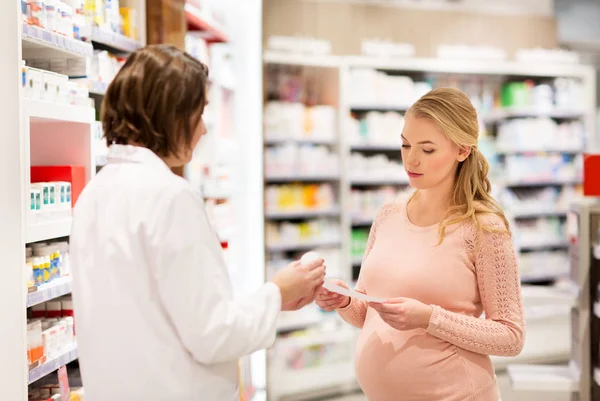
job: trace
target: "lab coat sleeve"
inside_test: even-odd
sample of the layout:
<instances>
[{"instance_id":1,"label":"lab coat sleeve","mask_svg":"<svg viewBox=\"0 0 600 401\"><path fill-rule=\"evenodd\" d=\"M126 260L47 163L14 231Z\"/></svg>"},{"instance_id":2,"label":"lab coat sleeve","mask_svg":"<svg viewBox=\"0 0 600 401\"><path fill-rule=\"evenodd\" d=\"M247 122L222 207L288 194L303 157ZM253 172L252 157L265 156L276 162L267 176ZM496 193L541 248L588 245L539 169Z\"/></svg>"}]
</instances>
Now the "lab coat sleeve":
<instances>
[{"instance_id":1,"label":"lab coat sleeve","mask_svg":"<svg viewBox=\"0 0 600 401\"><path fill-rule=\"evenodd\" d=\"M202 201L190 190L183 191L167 201L168 207L160 208L164 215L158 218L155 226L151 227L154 253L156 262L154 275L160 300L182 343L199 363L210 364L234 361L257 350L269 347L273 344L276 334L276 323L281 307L281 295L278 287L272 283L265 284L256 293L234 300L228 274L220 245L206 215Z\"/></svg>"}]
</instances>

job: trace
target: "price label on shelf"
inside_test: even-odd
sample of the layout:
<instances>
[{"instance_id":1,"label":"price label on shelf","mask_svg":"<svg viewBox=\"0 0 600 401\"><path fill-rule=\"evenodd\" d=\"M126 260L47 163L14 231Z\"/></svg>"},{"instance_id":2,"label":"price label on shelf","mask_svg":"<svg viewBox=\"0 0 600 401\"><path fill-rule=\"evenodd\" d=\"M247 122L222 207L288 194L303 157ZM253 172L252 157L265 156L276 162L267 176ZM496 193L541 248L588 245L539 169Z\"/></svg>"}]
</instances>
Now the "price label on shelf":
<instances>
[{"instance_id":1,"label":"price label on shelf","mask_svg":"<svg viewBox=\"0 0 600 401\"><path fill-rule=\"evenodd\" d=\"M58 377L60 393L61 396L60 401L70 401L70 390L69 383L66 366L63 366L58 369Z\"/></svg>"}]
</instances>

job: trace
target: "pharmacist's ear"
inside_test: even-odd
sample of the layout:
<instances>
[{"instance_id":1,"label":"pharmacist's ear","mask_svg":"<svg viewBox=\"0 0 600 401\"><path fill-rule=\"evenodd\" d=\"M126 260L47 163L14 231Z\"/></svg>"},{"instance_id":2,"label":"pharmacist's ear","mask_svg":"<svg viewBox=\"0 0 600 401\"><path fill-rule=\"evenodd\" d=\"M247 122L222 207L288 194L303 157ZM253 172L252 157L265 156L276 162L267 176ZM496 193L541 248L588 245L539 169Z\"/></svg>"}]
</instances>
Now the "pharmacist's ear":
<instances>
[{"instance_id":1,"label":"pharmacist's ear","mask_svg":"<svg viewBox=\"0 0 600 401\"><path fill-rule=\"evenodd\" d=\"M458 162L462 162L468 158L472 151L472 147L468 146L462 146L458 148L460 149L459 150L457 158Z\"/></svg>"}]
</instances>

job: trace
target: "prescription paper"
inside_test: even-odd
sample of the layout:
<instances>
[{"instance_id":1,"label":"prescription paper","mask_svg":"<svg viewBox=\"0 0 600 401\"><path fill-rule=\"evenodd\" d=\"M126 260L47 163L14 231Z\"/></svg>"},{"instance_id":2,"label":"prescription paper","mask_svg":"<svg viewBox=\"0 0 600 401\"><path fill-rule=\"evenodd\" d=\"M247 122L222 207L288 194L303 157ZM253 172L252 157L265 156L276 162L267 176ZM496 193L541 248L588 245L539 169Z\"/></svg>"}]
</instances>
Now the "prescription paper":
<instances>
[{"instance_id":1,"label":"prescription paper","mask_svg":"<svg viewBox=\"0 0 600 401\"><path fill-rule=\"evenodd\" d=\"M329 291L361 300L369 302L378 303L384 303L385 299L369 296L365 294L349 289L342 287L335 283L331 280L325 280L323 287Z\"/></svg>"}]
</instances>

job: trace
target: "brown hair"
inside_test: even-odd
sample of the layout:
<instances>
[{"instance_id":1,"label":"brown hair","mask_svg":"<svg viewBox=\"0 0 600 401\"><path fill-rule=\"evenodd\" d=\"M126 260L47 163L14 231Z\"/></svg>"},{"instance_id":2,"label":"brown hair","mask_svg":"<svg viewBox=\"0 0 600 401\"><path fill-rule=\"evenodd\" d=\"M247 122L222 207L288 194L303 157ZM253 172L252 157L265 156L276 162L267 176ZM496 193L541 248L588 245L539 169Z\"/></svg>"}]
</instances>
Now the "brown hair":
<instances>
[{"instance_id":1,"label":"brown hair","mask_svg":"<svg viewBox=\"0 0 600 401\"><path fill-rule=\"evenodd\" d=\"M206 102L206 91L208 76L208 67L186 53L171 45L149 45L131 54L108 88L101 107L101 118L107 144L136 144L146 147L161 157L178 156L182 146L191 146L194 131L201 118Z\"/></svg>"},{"instance_id":2,"label":"brown hair","mask_svg":"<svg viewBox=\"0 0 600 401\"><path fill-rule=\"evenodd\" d=\"M451 88L439 88L431 91L420 98L407 112L416 118L424 118L435 123L440 130L456 145L460 147L468 147L472 150L469 155L458 167L455 185L450 197L450 207L447 212L439 227L440 243L448 226L468 220L473 221L477 227L490 231L499 231L487 226L482 227L477 217L487 214L494 214L500 217L505 226L505 230L499 230L510 234L509 224L500 206L491 196L491 184L488 177L489 165L485 157L477 148L479 132L479 125L476 111L467 95L459 90Z\"/></svg>"}]
</instances>

